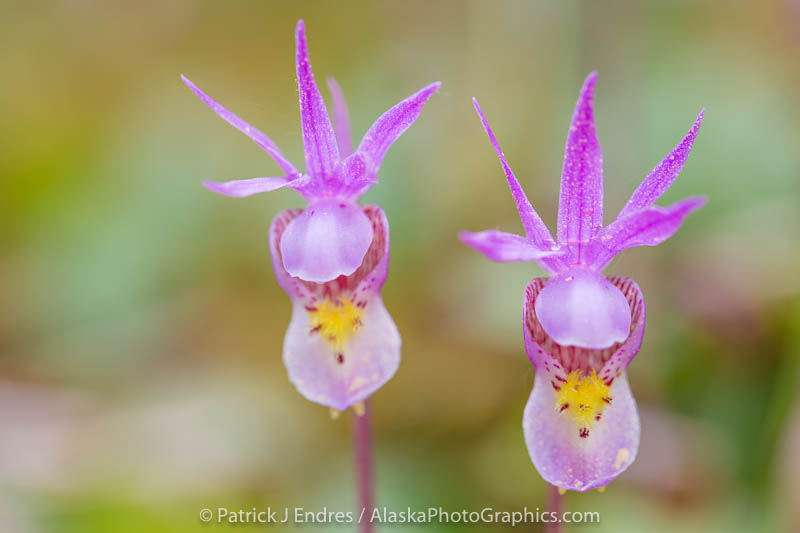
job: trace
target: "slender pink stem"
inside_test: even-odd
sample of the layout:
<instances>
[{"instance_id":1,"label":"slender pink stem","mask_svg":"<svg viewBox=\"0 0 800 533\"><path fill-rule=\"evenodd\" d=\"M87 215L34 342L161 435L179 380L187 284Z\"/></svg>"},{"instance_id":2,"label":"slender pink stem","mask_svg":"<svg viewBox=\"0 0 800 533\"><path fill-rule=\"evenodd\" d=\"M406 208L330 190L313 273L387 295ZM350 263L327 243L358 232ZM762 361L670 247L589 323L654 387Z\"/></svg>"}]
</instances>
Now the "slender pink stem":
<instances>
[{"instance_id":1,"label":"slender pink stem","mask_svg":"<svg viewBox=\"0 0 800 533\"><path fill-rule=\"evenodd\" d=\"M363 509L363 517L359 529L360 533L372 533L373 529L370 519L373 510L374 500L374 480L372 443L371 412L369 401L364 401L364 412L362 416L354 414L353 429L356 477L359 506L357 514L360 517Z\"/></svg>"},{"instance_id":2,"label":"slender pink stem","mask_svg":"<svg viewBox=\"0 0 800 533\"><path fill-rule=\"evenodd\" d=\"M551 519L556 518L557 521L552 521L545 525L544 529L546 533L563 533L562 523L560 522L563 511L563 503L564 497L559 491L558 487L552 485L550 486L549 495L548 510L552 514L547 518Z\"/></svg>"}]
</instances>

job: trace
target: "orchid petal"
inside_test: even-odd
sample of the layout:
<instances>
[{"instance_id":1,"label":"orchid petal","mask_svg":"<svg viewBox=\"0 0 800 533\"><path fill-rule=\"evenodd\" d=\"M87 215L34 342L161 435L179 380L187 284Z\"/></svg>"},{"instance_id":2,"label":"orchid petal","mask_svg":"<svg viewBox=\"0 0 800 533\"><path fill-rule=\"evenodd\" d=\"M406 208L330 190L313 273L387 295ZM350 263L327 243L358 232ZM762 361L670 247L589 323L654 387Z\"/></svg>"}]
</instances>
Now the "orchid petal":
<instances>
[{"instance_id":1,"label":"orchid petal","mask_svg":"<svg viewBox=\"0 0 800 533\"><path fill-rule=\"evenodd\" d=\"M296 29L296 70L301 112L301 124L306 164L306 172L315 178L325 180L332 178L339 159L339 153L334 133L324 101L315 82L310 63L306 38L304 21L299 20Z\"/></svg>"},{"instance_id":2,"label":"orchid petal","mask_svg":"<svg viewBox=\"0 0 800 533\"><path fill-rule=\"evenodd\" d=\"M183 75L180 76L183 81L199 98L204 103L225 121L246 135L257 145L269 154L287 175L292 176L296 176L300 174L298 170L285 158L280 150L274 142L263 133L243 120L214 100Z\"/></svg>"},{"instance_id":3,"label":"orchid petal","mask_svg":"<svg viewBox=\"0 0 800 533\"><path fill-rule=\"evenodd\" d=\"M353 152L353 148L347 103L341 88L334 77L330 77L326 79L333 99L333 121L334 131L339 151L341 157L349 156Z\"/></svg>"},{"instance_id":4,"label":"orchid petal","mask_svg":"<svg viewBox=\"0 0 800 533\"><path fill-rule=\"evenodd\" d=\"M291 275L310 282L325 282L336 278L341 275L350 275L360 266L373 239L373 226L361 208L356 204L339 200L331 199L312 203L298 216L290 222L281 236L280 249L285 270Z\"/></svg>"},{"instance_id":5,"label":"orchid petal","mask_svg":"<svg viewBox=\"0 0 800 533\"><path fill-rule=\"evenodd\" d=\"M283 211L274 218L268 235L273 268L279 285L286 291L293 303L292 319L284 341L284 359L291 381L306 398L342 410L364 400L393 376L400 363L400 336L380 297L380 290L387 277L389 256L389 227L385 214L378 206L366 206L362 209L373 229L373 240L358 269L349 276L341 276L332 281L320 284L308 282L292 276L285 270L281 249L282 237L293 221L302 215L304 211L297 209ZM325 339L310 321L312 312L326 303L353 304L359 311L359 325L344 342L337 344Z\"/></svg>"},{"instance_id":6,"label":"orchid petal","mask_svg":"<svg viewBox=\"0 0 800 533\"><path fill-rule=\"evenodd\" d=\"M367 155L372 162L376 174L386 153L390 147L416 120L420 114L423 106L427 101L441 86L441 82L436 82L427 86L400 102L384 113L373 123L362 139L357 150Z\"/></svg>"},{"instance_id":7,"label":"orchid petal","mask_svg":"<svg viewBox=\"0 0 800 533\"><path fill-rule=\"evenodd\" d=\"M703 119L705 109L702 109L687 134L681 141L647 176L635 191L621 211L617 218L623 217L634 212L651 206L673 183L682 169L689 155Z\"/></svg>"},{"instance_id":8,"label":"orchid petal","mask_svg":"<svg viewBox=\"0 0 800 533\"><path fill-rule=\"evenodd\" d=\"M377 182L376 173L372 162L366 154L360 151L356 151L342 161L337 171L339 175L339 181L341 184L340 194L352 200L354 200L366 193L369 188Z\"/></svg>"},{"instance_id":9,"label":"orchid petal","mask_svg":"<svg viewBox=\"0 0 800 533\"><path fill-rule=\"evenodd\" d=\"M214 192L231 197L237 198L246 197L259 193L272 191L283 187L298 188L305 184L308 180L307 176L303 176L295 178L287 176L281 177L263 177L223 182L219 182L207 181L203 182L204 187Z\"/></svg>"},{"instance_id":10,"label":"orchid petal","mask_svg":"<svg viewBox=\"0 0 800 533\"><path fill-rule=\"evenodd\" d=\"M524 237L495 230L488 230L476 233L465 231L459 233L460 240L478 251L493 261L502 262L529 261L551 256L558 255L560 251L551 249L543 250L537 247Z\"/></svg>"},{"instance_id":11,"label":"orchid petal","mask_svg":"<svg viewBox=\"0 0 800 533\"><path fill-rule=\"evenodd\" d=\"M399 367L401 342L400 335L379 294L372 294L364 303L362 325L344 347L334 347L318 334L312 334L307 305L302 301L294 301L292 317L284 342L283 357L290 380L302 395L312 401L342 410L366 399L391 378Z\"/></svg>"},{"instance_id":12,"label":"orchid petal","mask_svg":"<svg viewBox=\"0 0 800 533\"><path fill-rule=\"evenodd\" d=\"M605 277L595 271L582 267L574 267L549 279L536 299L535 306L536 316L547 334L557 343L563 346L574 346L593 349L604 349L624 340L630 335L631 311L629 303L621 291Z\"/></svg>"},{"instance_id":13,"label":"orchid petal","mask_svg":"<svg viewBox=\"0 0 800 533\"><path fill-rule=\"evenodd\" d=\"M541 249L551 249L556 243L546 226L532 206L507 162L498 142L491 128L476 99L472 98L472 102L487 135L500 161L508 182L514 200L521 218L527 236L537 246Z\"/></svg>"},{"instance_id":14,"label":"orchid petal","mask_svg":"<svg viewBox=\"0 0 800 533\"><path fill-rule=\"evenodd\" d=\"M556 403L556 393L545 372L537 371L534 386L523 415L523 428L526 444L533 464L544 479L559 488L584 492L610 483L633 462L637 454L639 444L640 426L635 401L631 393L625 372L614 380L610 392L613 402L603 412L602 420L597 422L587 436L581 437L573 421L564 413L560 413Z\"/></svg>"},{"instance_id":15,"label":"orchid petal","mask_svg":"<svg viewBox=\"0 0 800 533\"><path fill-rule=\"evenodd\" d=\"M625 369L640 349L645 328L646 314L643 295L634 280L622 277L613 277L608 280L627 298L632 314L630 333L624 342L603 350L590 350L557 344L545 331L536 314L535 304L549 279L534 278L526 289L523 321L526 352L536 368L535 384L523 417L523 428L528 449L534 465L545 480L563 489L585 491L608 484L632 463L638 450L639 424L635 404L628 386ZM569 375L578 370L578 376L596 376L610 388L608 402L600 413L602 418L590 424L586 432L580 431L580 424L558 399L555 393L567 384Z\"/></svg>"},{"instance_id":16,"label":"orchid petal","mask_svg":"<svg viewBox=\"0 0 800 533\"><path fill-rule=\"evenodd\" d=\"M628 248L638 246L655 246L662 243L675 233L689 214L704 205L707 201L705 197L690 197L666 207L654 206L638 211L617 219L611 224L602 230L593 240L586 254L593 268L600 271L617 254Z\"/></svg>"},{"instance_id":17,"label":"orchid petal","mask_svg":"<svg viewBox=\"0 0 800 533\"><path fill-rule=\"evenodd\" d=\"M602 226L603 218L603 161L602 150L597 138L594 122L593 100L597 74L593 71L587 77L582 88L575 108L567 138L561 182L557 234L559 244L569 246L572 251L571 263L576 263L582 261L582 249Z\"/></svg>"}]
</instances>

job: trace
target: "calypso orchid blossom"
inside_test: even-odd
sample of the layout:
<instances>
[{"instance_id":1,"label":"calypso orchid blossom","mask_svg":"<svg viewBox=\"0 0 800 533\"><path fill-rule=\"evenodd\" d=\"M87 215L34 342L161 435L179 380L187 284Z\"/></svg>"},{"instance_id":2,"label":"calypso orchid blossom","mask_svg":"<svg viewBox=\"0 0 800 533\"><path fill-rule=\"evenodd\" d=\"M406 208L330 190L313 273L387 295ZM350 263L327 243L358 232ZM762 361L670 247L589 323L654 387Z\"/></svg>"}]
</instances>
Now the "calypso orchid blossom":
<instances>
[{"instance_id":1,"label":"calypso orchid blossom","mask_svg":"<svg viewBox=\"0 0 800 533\"><path fill-rule=\"evenodd\" d=\"M183 76L184 81L201 100L224 120L246 135L275 160L285 175L232 181L223 183L205 182L207 189L232 197L244 197L285 187L296 190L309 202L308 207L280 212L271 223L269 243L273 268L278 282L290 297L294 308L285 339L283 356L290 380L304 397L338 411L351 407L362 408L361 403L392 377L399 365L401 340L395 324L384 306L380 291L388 273L389 250L389 226L384 212L377 205L359 206L358 199L376 182L380 165L388 149L418 117L424 104L440 86L438 82L427 86L385 112L367 131L357 148L353 151L346 104L338 84L331 78L329 84L333 97L335 125L334 129L311 69L303 20L296 27L296 67L306 172L302 173L289 162L271 139L219 104Z\"/></svg>"},{"instance_id":2,"label":"calypso orchid blossom","mask_svg":"<svg viewBox=\"0 0 800 533\"><path fill-rule=\"evenodd\" d=\"M703 197L689 197L664 208L653 203L670 187L686 161L702 121L702 110L684 139L648 174L612 223L603 227L603 160L594 125L593 99L597 75L593 72L586 78L577 102L567 138L561 182L556 242L530 203L506 161L498 143L476 100L472 101L502 165L525 230L525 237L492 230L459 234L462 241L497 262L536 260L551 277L533 279L525 290L523 324L526 353L536 368L535 384L523 415L524 438L534 465L546 481L562 489L585 491L610 483L634 461L638 448L640 428L636 405L628 385L626 369L641 347L645 324L644 298L637 284L627 277L604 277L600 272L617 253L634 246L656 246L672 236L691 212L706 204Z\"/></svg>"}]
</instances>

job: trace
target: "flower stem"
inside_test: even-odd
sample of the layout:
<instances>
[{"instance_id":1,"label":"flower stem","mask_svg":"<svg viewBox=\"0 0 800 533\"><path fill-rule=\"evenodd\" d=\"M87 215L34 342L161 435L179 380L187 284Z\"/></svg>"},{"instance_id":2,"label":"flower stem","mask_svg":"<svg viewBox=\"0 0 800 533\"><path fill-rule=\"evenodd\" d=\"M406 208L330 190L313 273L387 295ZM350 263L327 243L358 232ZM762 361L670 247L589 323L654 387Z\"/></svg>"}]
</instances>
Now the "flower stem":
<instances>
[{"instance_id":1,"label":"flower stem","mask_svg":"<svg viewBox=\"0 0 800 533\"><path fill-rule=\"evenodd\" d=\"M370 404L366 400L363 405L363 412L359 414L353 413L353 431L356 478L359 506L358 515L363 517L360 523L359 532L364 533L373 533L373 528L370 520L374 503L374 485L371 415Z\"/></svg>"},{"instance_id":2,"label":"flower stem","mask_svg":"<svg viewBox=\"0 0 800 533\"><path fill-rule=\"evenodd\" d=\"M562 533L563 529L560 522L563 511L563 496L559 488L553 485L550 486L549 495L548 508L551 514L548 518L551 520L557 519L546 524L543 530L547 533Z\"/></svg>"}]
</instances>

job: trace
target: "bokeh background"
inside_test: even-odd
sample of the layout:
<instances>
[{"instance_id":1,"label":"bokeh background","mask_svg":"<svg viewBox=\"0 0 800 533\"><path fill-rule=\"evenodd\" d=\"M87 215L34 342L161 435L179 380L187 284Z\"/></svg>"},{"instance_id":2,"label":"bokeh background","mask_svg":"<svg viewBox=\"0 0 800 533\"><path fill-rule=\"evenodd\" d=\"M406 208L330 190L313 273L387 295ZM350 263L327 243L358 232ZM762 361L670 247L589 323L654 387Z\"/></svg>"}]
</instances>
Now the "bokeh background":
<instances>
[{"instance_id":1,"label":"bokeh background","mask_svg":"<svg viewBox=\"0 0 800 533\"><path fill-rule=\"evenodd\" d=\"M493 264L456 240L458 229L522 231L499 164L469 103L477 95L527 193L546 222L554 228L564 139L580 83L589 70L598 70L597 121L605 156L607 222L641 179L684 135L702 105L708 111L686 169L661 203L705 193L711 201L661 247L632 249L615 260L607 272L636 278L647 298L649 320L642 350L628 371L643 423L639 459L603 493L568 494L567 508L600 511L602 523L574 531L800 531L800 403L798 399L800 336L800 184L800 6L796 1L302 2L240 2L56 0L0 3L0 494L0 530L12 532L186 532L225 528L202 526L196 515L202 507L297 506L348 510L354 505L349 416L332 422L326 409L304 400L288 382L280 354L291 305L273 278L266 243L269 221L279 210L303 204L293 191L279 191L238 201L202 189L201 181L274 175L278 168L258 147L206 109L179 80L180 73L272 137L299 166L302 162L293 56L293 29L298 17L306 20L316 78L335 74L349 100L355 136L360 136L382 111L434 79L445 83L414 125L391 150L367 199L383 206L392 225L392 259L383 297L404 338L403 362L395 378L374 396L379 503L393 508L543 508L547 489L529 461L519 421L534 378L521 341L521 300L527 281L543 273L533 264ZM397 531L459 530L460 526L393 527Z\"/></svg>"}]
</instances>

